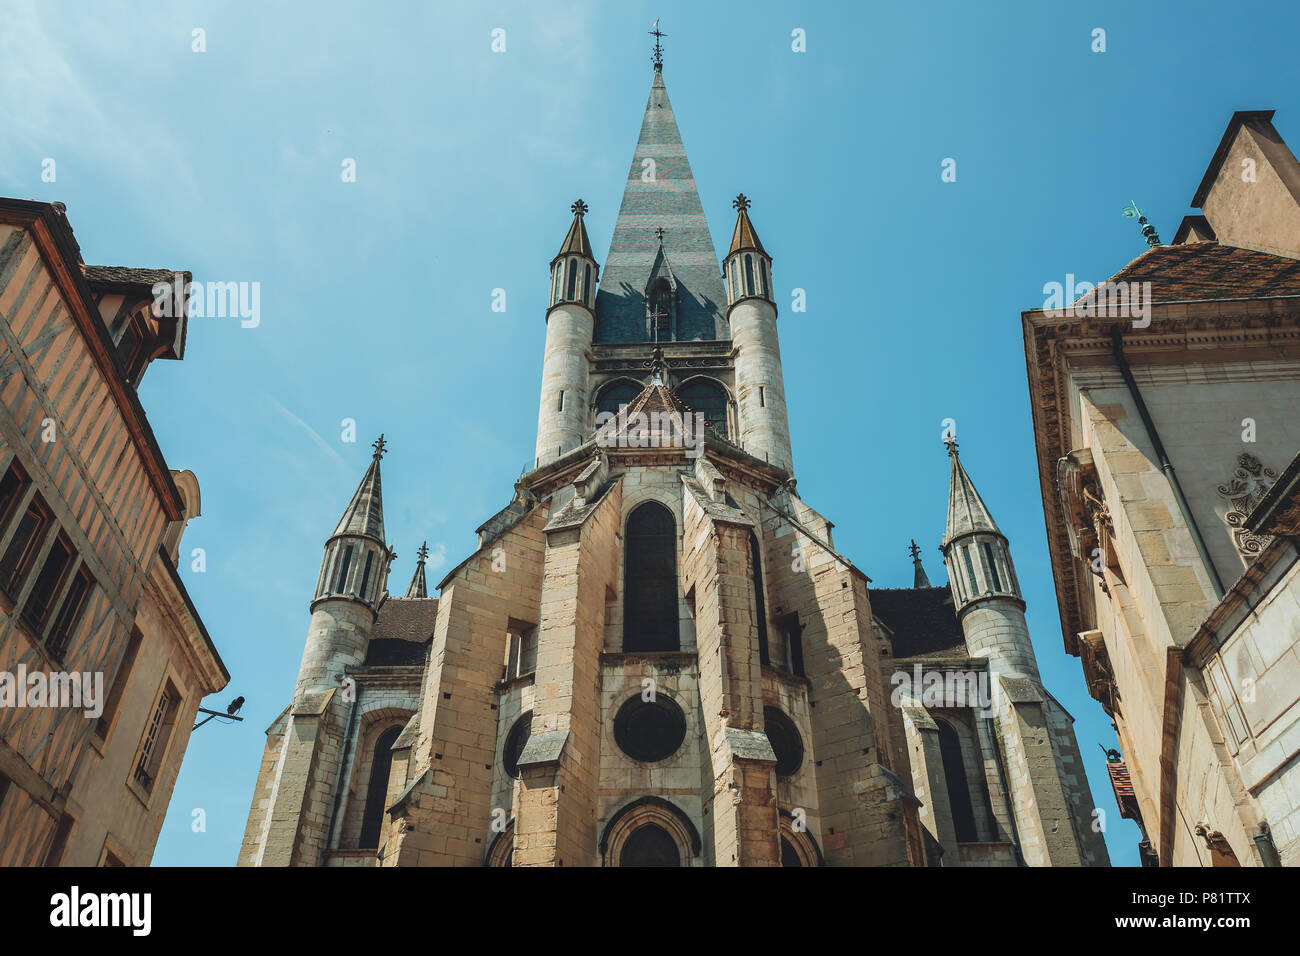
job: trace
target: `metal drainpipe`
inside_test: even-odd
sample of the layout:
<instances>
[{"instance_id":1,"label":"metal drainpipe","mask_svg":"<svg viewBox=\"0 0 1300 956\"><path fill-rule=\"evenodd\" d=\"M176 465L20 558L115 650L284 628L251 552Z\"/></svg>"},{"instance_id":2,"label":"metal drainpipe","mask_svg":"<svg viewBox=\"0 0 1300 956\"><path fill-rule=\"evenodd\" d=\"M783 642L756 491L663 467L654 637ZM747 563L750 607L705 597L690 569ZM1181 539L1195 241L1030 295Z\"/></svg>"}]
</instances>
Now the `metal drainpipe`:
<instances>
[{"instance_id":1,"label":"metal drainpipe","mask_svg":"<svg viewBox=\"0 0 1300 956\"><path fill-rule=\"evenodd\" d=\"M1164 473L1214 589L1217 599L1221 600L1225 594L1225 590L1188 503L1134 378L1123 350L1121 326L1115 324L1110 331L1115 359L1142 421L1147 435L1159 460L1161 469Z\"/></svg>"},{"instance_id":2,"label":"metal drainpipe","mask_svg":"<svg viewBox=\"0 0 1300 956\"><path fill-rule=\"evenodd\" d=\"M324 854L327 860L331 852L337 818L341 803L343 781L346 765L351 755L354 721L362 690L360 685L355 685L355 692L350 703L344 741L344 745L336 775L329 825L324 846Z\"/></svg>"}]
</instances>

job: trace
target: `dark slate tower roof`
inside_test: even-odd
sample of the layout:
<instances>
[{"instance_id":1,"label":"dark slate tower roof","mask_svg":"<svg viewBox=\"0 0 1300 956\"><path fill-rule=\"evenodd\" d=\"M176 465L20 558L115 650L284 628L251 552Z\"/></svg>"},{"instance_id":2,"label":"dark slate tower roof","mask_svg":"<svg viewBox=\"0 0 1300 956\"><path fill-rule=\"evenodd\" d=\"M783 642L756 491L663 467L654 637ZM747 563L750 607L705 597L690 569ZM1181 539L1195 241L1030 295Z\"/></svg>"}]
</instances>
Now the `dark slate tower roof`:
<instances>
[{"instance_id":1,"label":"dark slate tower roof","mask_svg":"<svg viewBox=\"0 0 1300 956\"><path fill-rule=\"evenodd\" d=\"M664 251L677 281L677 339L682 340L710 340L730 338L723 311L726 300L721 278L721 269L660 69L656 68L639 138L596 299L595 343L648 342L644 295L660 248L656 229L662 228ZM653 179L642 180L649 176L647 160L653 160Z\"/></svg>"},{"instance_id":2,"label":"dark slate tower roof","mask_svg":"<svg viewBox=\"0 0 1300 956\"><path fill-rule=\"evenodd\" d=\"M376 443L371 463L334 532L333 537L344 535L355 535L369 537L379 542L382 546L387 547L384 533L380 461L384 453L384 442L382 434Z\"/></svg>"}]
</instances>

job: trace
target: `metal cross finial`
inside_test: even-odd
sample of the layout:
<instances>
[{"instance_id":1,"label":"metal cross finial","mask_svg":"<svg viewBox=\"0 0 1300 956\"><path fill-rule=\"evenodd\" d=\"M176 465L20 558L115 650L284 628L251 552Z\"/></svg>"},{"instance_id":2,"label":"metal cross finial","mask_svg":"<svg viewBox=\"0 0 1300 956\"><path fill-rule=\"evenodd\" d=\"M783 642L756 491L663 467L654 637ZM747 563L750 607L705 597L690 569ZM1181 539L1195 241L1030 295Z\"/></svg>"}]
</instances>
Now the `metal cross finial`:
<instances>
[{"instance_id":1,"label":"metal cross finial","mask_svg":"<svg viewBox=\"0 0 1300 956\"><path fill-rule=\"evenodd\" d=\"M571 205L571 212L580 217L584 215L589 209L588 205L580 198Z\"/></svg>"},{"instance_id":2,"label":"metal cross finial","mask_svg":"<svg viewBox=\"0 0 1300 956\"><path fill-rule=\"evenodd\" d=\"M660 244L662 244L665 230L661 227L656 227L655 232L657 238Z\"/></svg>"},{"instance_id":3,"label":"metal cross finial","mask_svg":"<svg viewBox=\"0 0 1300 956\"><path fill-rule=\"evenodd\" d=\"M421 544L421 546L417 553L417 563L422 566L425 564L428 554L427 541Z\"/></svg>"},{"instance_id":4,"label":"metal cross finial","mask_svg":"<svg viewBox=\"0 0 1300 956\"><path fill-rule=\"evenodd\" d=\"M373 459L377 461L381 459L386 451L386 444L383 433L379 437L372 445L375 450L373 454Z\"/></svg>"},{"instance_id":5,"label":"metal cross finial","mask_svg":"<svg viewBox=\"0 0 1300 956\"><path fill-rule=\"evenodd\" d=\"M657 71L661 69L663 60L662 56L663 52L661 43L661 39L668 35L659 30L659 18L656 18L652 31L648 32L657 39L653 51L652 61Z\"/></svg>"},{"instance_id":6,"label":"metal cross finial","mask_svg":"<svg viewBox=\"0 0 1300 956\"><path fill-rule=\"evenodd\" d=\"M747 210L752 205L751 201L742 192L733 200L732 207L741 210Z\"/></svg>"}]
</instances>

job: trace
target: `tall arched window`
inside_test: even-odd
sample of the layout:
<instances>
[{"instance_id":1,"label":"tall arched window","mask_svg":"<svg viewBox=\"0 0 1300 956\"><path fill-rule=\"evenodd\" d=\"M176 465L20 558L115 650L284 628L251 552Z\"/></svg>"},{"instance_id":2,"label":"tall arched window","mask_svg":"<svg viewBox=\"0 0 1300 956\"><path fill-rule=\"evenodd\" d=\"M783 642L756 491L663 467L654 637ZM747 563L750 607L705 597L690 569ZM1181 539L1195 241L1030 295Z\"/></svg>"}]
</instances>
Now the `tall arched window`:
<instances>
[{"instance_id":1,"label":"tall arched window","mask_svg":"<svg viewBox=\"0 0 1300 956\"><path fill-rule=\"evenodd\" d=\"M760 657L760 664L766 666L770 664L770 656L769 649L759 542L755 533L751 531L749 536L750 540L753 583Z\"/></svg>"},{"instance_id":2,"label":"tall arched window","mask_svg":"<svg viewBox=\"0 0 1300 956\"><path fill-rule=\"evenodd\" d=\"M566 299L573 301L575 298L575 290L577 275L577 261L572 259L569 263L568 274Z\"/></svg>"},{"instance_id":3,"label":"tall arched window","mask_svg":"<svg viewBox=\"0 0 1300 956\"><path fill-rule=\"evenodd\" d=\"M760 258L759 262L760 268L761 292L764 297L769 297L768 272L765 259Z\"/></svg>"},{"instance_id":4,"label":"tall arched window","mask_svg":"<svg viewBox=\"0 0 1300 956\"><path fill-rule=\"evenodd\" d=\"M655 502L646 502L635 509L629 517L626 532L623 648L625 652L675 651L680 649L676 557L676 529L674 516L666 507Z\"/></svg>"},{"instance_id":5,"label":"tall arched window","mask_svg":"<svg viewBox=\"0 0 1300 956\"><path fill-rule=\"evenodd\" d=\"M584 268L584 275L583 296L584 302L590 303L591 299L591 268L590 264L586 264Z\"/></svg>"},{"instance_id":6,"label":"tall arched window","mask_svg":"<svg viewBox=\"0 0 1300 956\"><path fill-rule=\"evenodd\" d=\"M727 424L727 399L725 391L719 386L707 380L697 379L684 385L677 390L678 397L693 411L703 415L707 423L722 437L726 437L728 433Z\"/></svg>"},{"instance_id":7,"label":"tall arched window","mask_svg":"<svg viewBox=\"0 0 1300 956\"><path fill-rule=\"evenodd\" d=\"M392 747L403 728L398 724L382 732L375 744L371 760L371 769L358 847L365 849L378 848L382 828L392 761Z\"/></svg>"},{"instance_id":8,"label":"tall arched window","mask_svg":"<svg viewBox=\"0 0 1300 956\"><path fill-rule=\"evenodd\" d=\"M978 839L973 804L966 775L960 739L956 731L946 722L937 720L941 758L945 776L951 813L958 842L974 842Z\"/></svg>"},{"instance_id":9,"label":"tall arched window","mask_svg":"<svg viewBox=\"0 0 1300 956\"><path fill-rule=\"evenodd\" d=\"M745 266L745 294L751 296L754 294L754 276L752 255L746 254L744 258Z\"/></svg>"}]
</instances>

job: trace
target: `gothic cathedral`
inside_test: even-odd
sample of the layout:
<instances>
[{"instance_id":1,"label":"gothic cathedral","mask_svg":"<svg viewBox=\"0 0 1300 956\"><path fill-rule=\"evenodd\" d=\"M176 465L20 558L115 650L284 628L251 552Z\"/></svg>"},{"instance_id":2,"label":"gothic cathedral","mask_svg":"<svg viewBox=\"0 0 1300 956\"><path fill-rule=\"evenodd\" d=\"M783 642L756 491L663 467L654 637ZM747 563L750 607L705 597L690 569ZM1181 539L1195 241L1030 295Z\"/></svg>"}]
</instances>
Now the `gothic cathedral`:
<instances>
[{"instance_id":1,"label":"gothic cathedral","mask_svg":"<svg viewBox=\"0 0 1300 956\"><path fill-rule=\"evenodd\" d=\"M933 588L916 557L913 589L879 589L833 544L832 525L796 492L771 262L741 195L729 246L719 262L655 53L653 83L603 272L588 238L581 199L552 268L535 457L507 506L479 527L477 547L428 594L423 550L405 597L390 595L380 476L383 441L326 546L293 699L270 728L238 863L257 866L1107 866L1071 718L1041 683L1010 550L951 442L948 517L942 546L950 584Z\"/></svg>"}]
</instances>

